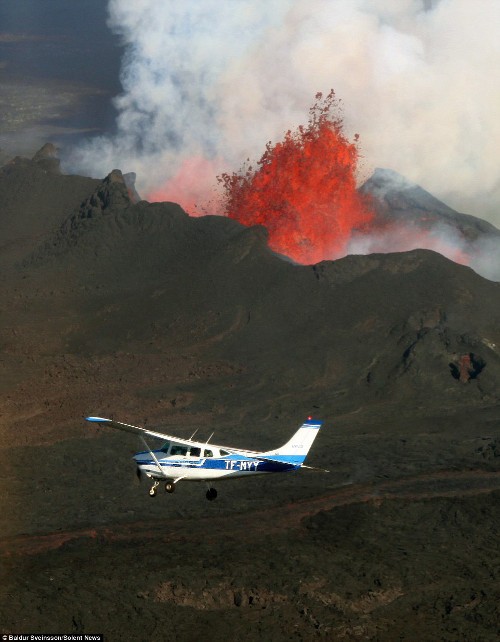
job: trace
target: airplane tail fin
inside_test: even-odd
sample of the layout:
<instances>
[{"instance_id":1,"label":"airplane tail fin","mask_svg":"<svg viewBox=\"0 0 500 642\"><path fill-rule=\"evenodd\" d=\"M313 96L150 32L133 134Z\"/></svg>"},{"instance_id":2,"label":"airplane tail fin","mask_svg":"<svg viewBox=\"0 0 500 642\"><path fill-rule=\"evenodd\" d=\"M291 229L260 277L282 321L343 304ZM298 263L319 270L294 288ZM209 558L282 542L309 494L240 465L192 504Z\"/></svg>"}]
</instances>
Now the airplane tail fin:
<instances>
[{"instance_id":1,"label":"airplane tail fin","mask_svg":"<svg viewBox=\"0 0 500 642\"><path fill-rule=\"evenodd\" d=\"M308 418L286 444L274 451L261 454L269 458L278 458L284 462L291 463L298 465L302 465L319 431L323 422L312 418Z\"/></svg>"}]
</instances>

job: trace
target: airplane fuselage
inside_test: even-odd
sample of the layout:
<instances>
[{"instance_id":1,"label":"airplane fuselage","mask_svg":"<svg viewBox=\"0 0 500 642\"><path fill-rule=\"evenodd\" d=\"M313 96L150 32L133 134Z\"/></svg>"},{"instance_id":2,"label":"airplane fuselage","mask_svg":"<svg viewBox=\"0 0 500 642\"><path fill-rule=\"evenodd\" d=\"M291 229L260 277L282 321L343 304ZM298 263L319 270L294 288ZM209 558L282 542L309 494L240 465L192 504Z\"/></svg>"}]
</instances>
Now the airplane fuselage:
<instances>
[{"instance_id":1,"label":"airplane fuselage","mask_svg":"<svg viewBox=\"0 0 500 642\"><path fill-rule=\"evenodd\" d=\"M141 472L155 479L178 479L198 481L209 480L227 477L235 478L251 475L290 471L301 467L288 462L270 461L265 461L250 457L244 457L232 455L194 458L188 457L177 458L173 457L165 457L162 451L153 451L157 461L153 460L149 452L143 452L136 454L134 458ZM157 465L161 467L161 473Z\"/></svg>"}]
</instances>

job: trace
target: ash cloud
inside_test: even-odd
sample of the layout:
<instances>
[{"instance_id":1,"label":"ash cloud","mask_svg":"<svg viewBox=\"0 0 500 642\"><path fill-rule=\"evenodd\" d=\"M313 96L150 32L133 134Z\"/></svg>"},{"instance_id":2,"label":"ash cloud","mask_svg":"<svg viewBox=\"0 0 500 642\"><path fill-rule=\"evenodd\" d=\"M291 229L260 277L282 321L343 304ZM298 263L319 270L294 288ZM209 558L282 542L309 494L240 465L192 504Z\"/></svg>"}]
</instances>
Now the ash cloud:
<instances>
[{"instance_id":1,"label":"ash cloud","mask_svg":"<svg viewBox=\"0 0 500 642\"><path fill-rule=\"evenodd\" d=\"M226 4L215 0L158 3L154 0L109 0L109 25L122 39L127 48L120 75L124 92L113 100L118 111L115 135L94 138L73 152L65 161L70 168L96 175L104 175L111 165L138 172L138 191L147 195L171 190L171 199L182 194L184 184L191 179L183 168L197 166L205 177L193 191L200 197L216 183L215 175L233 163L240 164L246 149L229 144L221 113L224 109L225 92L239 95L242 111L251 98L248 87L241 83L225 89L223 77L234 60L245 60L251 49L276 22L277 28L288 7L288 1L278 0L269 8L266 0L237 0ZM257 149L266 141L254 133L249 147ZM178 185L172 184L180 170L182 175ZM242 124L246 116L241 111Z\"/></svg>"},{"instance_id":2,"label":"ash cloud","mask_svg":"<svg viewBox=\"0 0 500 642\"><path fill-rule=\"evenodd\" d=\"M204 198L212 187L209 177L221 171L238 169L246 158L259 158L267 140L280 140L283 132L304 122L316 92L334 88L344 107L344 121L348 135L360 132L364 179L375 166L392 167L455 208L500 224L500 179L497 160L497 142L500 137L500 85L494 82L500 62L499 34L500 4L495 0L377 0L312 0L306 3L299 0L235 0L229 4L213 0L158 3L154 0L109 0L109 24L127 46L121 74L123 93L114 100L118 113L116 135L92 139L66 159L69 168L101 177L113 166L138 172L138 190L146 196L154 192L169 200L179 199L185 179L181 167L197 165L204 177L192 199Z\"/></svg>"}]
</instances>

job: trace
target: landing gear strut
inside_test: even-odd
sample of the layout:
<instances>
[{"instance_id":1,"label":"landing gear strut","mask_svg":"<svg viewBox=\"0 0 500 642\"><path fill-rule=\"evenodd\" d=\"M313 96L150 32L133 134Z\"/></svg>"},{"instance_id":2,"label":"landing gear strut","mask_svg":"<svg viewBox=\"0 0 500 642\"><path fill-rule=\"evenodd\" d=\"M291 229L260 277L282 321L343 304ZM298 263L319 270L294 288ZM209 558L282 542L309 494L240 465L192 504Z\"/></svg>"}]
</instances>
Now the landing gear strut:
<instances>
[{"instance_id":1,"label":"landing gear strut","mask_svg":"<svg viewBox=\"0 0 500 642\"><path fill-rule=\"evenodd\" d=\"M207 500L211 501L215 500L217 496L217 492L215 488L208 488L206 495Z\"/></svg>"},{"instance_id":2,"label":"landing gear strut","mask_svg":"<svg viewBox=\"0 0 500 642\"><path fill-rule=\"evenodd\" d=\"M157 487L159 486L159 482L157 481L156 480L151 488L150 487L149 494L151 497L155 497L157 493Z\"/></svg>"},{"instance_id":3,"label":"landing gear strut","mask_svg":"<svg viewBox=\"0 0 500 642\"><path fill-rule=\"evenodd\" d=\"M173 493L175 490L175 484L171 482L166 482L165 485L165 491L168 493Z\"/></svg>"}]
</instances>

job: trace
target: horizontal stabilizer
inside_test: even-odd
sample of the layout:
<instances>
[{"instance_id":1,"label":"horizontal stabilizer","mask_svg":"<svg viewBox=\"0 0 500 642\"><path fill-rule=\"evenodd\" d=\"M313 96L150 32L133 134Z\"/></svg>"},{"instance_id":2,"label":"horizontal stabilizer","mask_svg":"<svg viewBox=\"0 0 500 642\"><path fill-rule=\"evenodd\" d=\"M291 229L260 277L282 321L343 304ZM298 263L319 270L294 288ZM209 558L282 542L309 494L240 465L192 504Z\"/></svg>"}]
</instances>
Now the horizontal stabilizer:
<instances>
[{"instance_id":1,"label":"horizontal stabilizer","mask_svg":"<svg viewBox=\"0 0 500 642\"><path fill-rule=\"evenodd\" d=\"M238 451L233 449L229 449L225 448L225 449L230 455L237 456L254 459L258 461L269 462L274 464L281 465L284 469L288 469L291 465L293 466L297 465L295 463L284 459L275 458L261 455L260 453L252 451Z\"/></svg>"},{"instance_id":2,"label":"horizontal stabilizer","mask_svg":"<svg viewBox=\"0 0 500 642\"><path fill-rule=\"evenodd\" d=\"M315 472L331 473L330 472L330 471L326 469L322 469L322 468L305 465L300 466L305 469L311 470Z\"/></svg>"}]
</instances>

